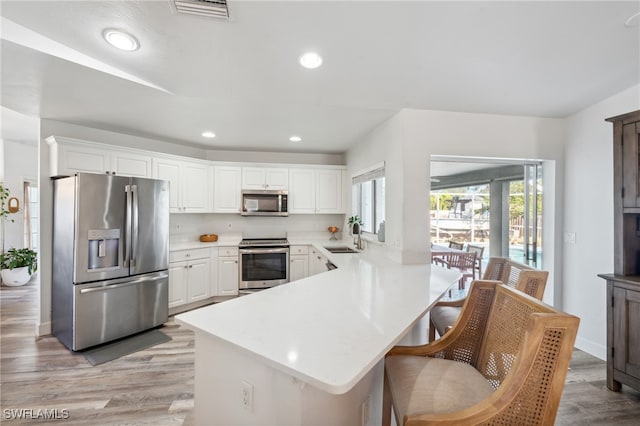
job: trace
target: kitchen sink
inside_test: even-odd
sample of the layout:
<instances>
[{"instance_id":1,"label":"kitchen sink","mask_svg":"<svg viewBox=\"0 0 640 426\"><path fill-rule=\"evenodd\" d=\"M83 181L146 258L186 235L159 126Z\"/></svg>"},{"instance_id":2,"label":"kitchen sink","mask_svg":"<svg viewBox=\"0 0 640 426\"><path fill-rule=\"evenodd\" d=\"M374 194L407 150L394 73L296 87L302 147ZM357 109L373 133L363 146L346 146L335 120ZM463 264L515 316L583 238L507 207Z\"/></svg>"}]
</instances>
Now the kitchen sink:
<instances>
[{"instance_id":1,"label":"kitchen sink","mask_svg":"<svg viewBox=\"0 0 640 426\"><path fill-rule=\"evenodd\" d=\"M325 247L327 246L323 247L328 251L332 253L358 253L358 251L350 247L346 246L335 246Z\"/></svg>"}]
</instances>

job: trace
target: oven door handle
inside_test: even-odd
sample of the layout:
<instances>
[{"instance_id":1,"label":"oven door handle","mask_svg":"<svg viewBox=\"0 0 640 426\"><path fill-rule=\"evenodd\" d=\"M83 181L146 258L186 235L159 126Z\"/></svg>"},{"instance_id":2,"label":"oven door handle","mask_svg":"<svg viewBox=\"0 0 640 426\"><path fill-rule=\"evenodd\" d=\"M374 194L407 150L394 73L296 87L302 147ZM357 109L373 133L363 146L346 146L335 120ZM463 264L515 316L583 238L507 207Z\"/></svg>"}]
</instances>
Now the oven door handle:
<instances>
[{"instance_id":1,"label":"oven door handle","mask_svg":"<svg viewBox=\"0 0 640 426\"><path fill-rule=\"evenodd\" d=\"M248 248L246 249L241 249L239 250L240 254L259 254L280 253L287 253L289 252L289 248Z\"/></svg>"}]
</instances>

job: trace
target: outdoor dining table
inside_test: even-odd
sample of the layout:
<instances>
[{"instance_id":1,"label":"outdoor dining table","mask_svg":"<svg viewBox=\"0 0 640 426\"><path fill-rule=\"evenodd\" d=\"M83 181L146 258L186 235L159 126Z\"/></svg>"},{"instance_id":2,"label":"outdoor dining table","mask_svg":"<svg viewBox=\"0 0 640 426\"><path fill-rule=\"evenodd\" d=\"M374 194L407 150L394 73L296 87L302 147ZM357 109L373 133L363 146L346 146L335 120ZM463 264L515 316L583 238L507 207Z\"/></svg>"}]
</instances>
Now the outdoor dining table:
<instances>
[{"instance_id":1,"label":"outdoor dining table","mask_svg":"<svg viewBox=\"0 0 640 426\"><path fill-rule=\"evenodd\" d=\"M431 257L433 262L434 258L446 259L447 256L453 253L465 253L465 251L436 244L431 244Z\"/></svg>"}]
</instances>

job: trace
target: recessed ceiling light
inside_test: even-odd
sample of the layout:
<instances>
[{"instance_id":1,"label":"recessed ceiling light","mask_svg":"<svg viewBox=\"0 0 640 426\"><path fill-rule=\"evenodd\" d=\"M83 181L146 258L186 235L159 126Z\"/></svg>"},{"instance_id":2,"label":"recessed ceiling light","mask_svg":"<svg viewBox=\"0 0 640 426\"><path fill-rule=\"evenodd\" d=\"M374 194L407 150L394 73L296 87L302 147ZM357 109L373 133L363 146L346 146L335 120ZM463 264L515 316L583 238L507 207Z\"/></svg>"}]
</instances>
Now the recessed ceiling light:
<instances>
[{"instance_id":1,"label":"recessed ceiling light","mask_svg":"<svg viewBox=\"0 0 640 426\"><path fill-rule=\"evenodd\" d=\"M106 41L113 46L119 49L126 51L134 51L139 48L139 44L136 38L130 34L119 30L113 29L107 29L103 31L103 36Z\"/></svg>"},{"instance_id":2,"label":"recessed ceiling light","mask_svg":"<svg viewBox=\"0 0 640 426\"><path fill-rule=\"evenodd\" d=\"M292 142L298 142L302 141L302 138L298 136L294 135L295 136L292 136L288 139Z\"/></svg>"},{"instance_id":3,"label":"recessed ceiling light","mask_svg":"<svg viewBox=\"0 0 640 426\"><path fill-rule=\"evenodd\" d=\"M204 131L202 134L203 137L208 138L215 138L215 133L210 131Z\"/></svg>"},{"instance_id":4,"label":"recessed ceiling light","mask_svg":"<svg viewBox=\"0 0 640 426\"><path fill-rule=\"evenodd\" d=\"M321 65L323 60L321 56L315 52L307 52L302 55L299 59L300 64L304 67L309 69L313 69L317 68Z\"/></svg>"}]
</instances>

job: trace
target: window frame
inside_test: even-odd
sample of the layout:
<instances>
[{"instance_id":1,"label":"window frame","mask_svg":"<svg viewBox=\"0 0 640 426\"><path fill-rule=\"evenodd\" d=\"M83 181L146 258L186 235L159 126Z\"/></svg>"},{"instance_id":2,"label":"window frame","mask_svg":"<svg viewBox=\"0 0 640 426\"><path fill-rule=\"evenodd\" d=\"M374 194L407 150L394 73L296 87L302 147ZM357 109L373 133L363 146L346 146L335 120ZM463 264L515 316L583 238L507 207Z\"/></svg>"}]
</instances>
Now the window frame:
<instances>
[{"instance_id":1,"label":"window frame","mask_svg":"<svg viewBox=\"0 0 640 426\"><path fill-rule=\"evenodd\" d=\"M384 163L382 163L360 172L356 173L352 178L352 214L360 217L364 224L362 227L362 234L378 235L378 231L379 223L385 220L386 215L385 200L382 200L382 212L378 210L379 202L379 193L381 192L386 199L386 192L384 192L386 187L386 181ZM371 217L370 230L365 229L369 220L364 220L365 216L365 207L363 202L364 186L371 182L369 199L370 205L370 211L367 212L366 217ZM380 180L382 180L382 189L380 189Z\"/></svg>"}]
</instances>

